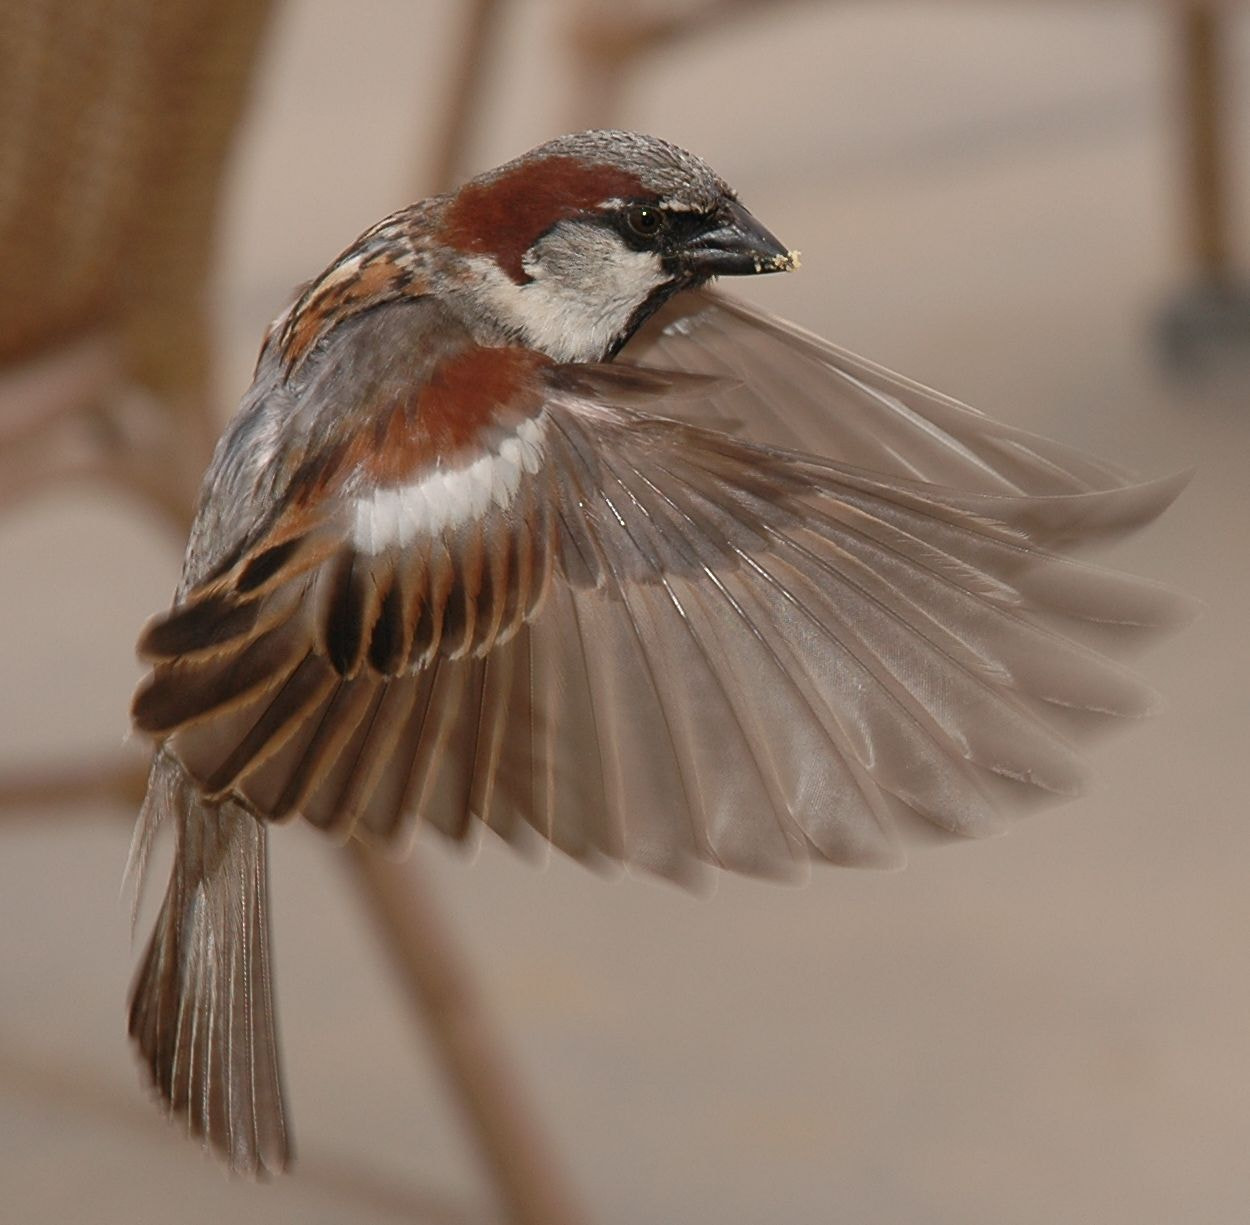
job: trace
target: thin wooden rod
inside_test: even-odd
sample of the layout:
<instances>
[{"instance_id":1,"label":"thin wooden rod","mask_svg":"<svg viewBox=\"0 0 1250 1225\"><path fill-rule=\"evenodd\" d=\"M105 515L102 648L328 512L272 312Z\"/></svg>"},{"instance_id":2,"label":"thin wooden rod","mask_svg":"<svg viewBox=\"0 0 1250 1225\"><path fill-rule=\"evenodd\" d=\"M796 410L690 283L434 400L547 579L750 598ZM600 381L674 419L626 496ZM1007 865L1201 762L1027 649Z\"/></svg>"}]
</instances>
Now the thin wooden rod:
<instances>
[{"instance_id":1,"label":"thin wooden rod","mask_svg":"<svg viewBox=\"0 0 1250 1225\"><path fill-rule=\"evenodd\" d=\"M357 841L349 844L349 858L359 893L415 1011L427 1027L456 1098L462 1108L514 1225L586 1225L588 1218L561 1177L536 1121L507 1065L481 1003L463 967L465 963L430 900L428 885L411 864L404 867L386 860Z\"/></svg>"},{"instance_id":2,"label":"thin wooden rod","mask_svg":"<svg viewBox=\"0 0 1250 1225\"><path fill-rule=\"evenodd\" d=\"M448 190L455 185L462 170L493 66L497 34L504 7L499 0L471 0L464 7L468 9L459 53L452 71L450 84L437 125L435 145L429 164L416 188L417 196Z\"/></svg>"},{"instance_id":3,"label":"thin wooden rod","mask_svg":"<svg viewBox=\"0 0 1250 1225\"><path fill-rule=\"evenodd\" d=\"M1228 278L1230 267L1228 208L1226 73L1220 39L1227 31L1216 9L1204 4L1190 4L1179 14L1179 36L1182 78L1181 99L1186 165L1186 224L1190 254L1204 280L1218 283Z\"/></svg>"},{"instance_id":4,"label":"thin wooden rod","mask_svg":"<svg viewBox=\"0 0 1250 1225\"><path fill-rule=\"evenodd\" d=\"M118 805L127 810L135 810L142 801L146 787L148 764L137 755L120 755L112 760L85 763L66 761L37 768L0 773L0 814L108 803Z\"/></svg>"}]
</instances>

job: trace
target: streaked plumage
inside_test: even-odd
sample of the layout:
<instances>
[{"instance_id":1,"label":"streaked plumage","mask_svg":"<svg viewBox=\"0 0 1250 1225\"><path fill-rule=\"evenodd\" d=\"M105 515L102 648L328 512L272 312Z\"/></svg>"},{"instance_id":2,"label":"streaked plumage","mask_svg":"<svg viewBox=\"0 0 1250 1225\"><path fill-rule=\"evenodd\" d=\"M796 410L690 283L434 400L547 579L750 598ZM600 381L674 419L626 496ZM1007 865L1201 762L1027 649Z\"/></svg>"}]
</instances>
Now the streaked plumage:
<instances>
[{"instance_id":1,"label":"streaked plumage","mask_svg":"<svg viewBox=\"0 0 1250 1225\"><path fill-rule=\"evenodd\" d=\"M997 422L700 286L712 274L785 269L791 260L702 163L652 137L595 132L554 142L446 197L424 202L382 223L341 256L270 330L253 383L208 472L175 606L145 630L139 650L152 667L134 700L135 725L159 744L136 843L140 861L160 820L174 817L179 840L172 882L132 996L131 1028L165 1101L239 1170L280 1169L288 1160L268 978L265 823L298 814L337 836L397 840L422 819L459 840L483 825L513 842L538 835L580 860L626 862L683 881L705 865L783 877L813 859L877 868L902 862L901 829L920 823L954 836L992 834L1015 806L1080 791L1086 770L1066 732L1091 721L1146 714L1154 699L1128 671L1080 642L1083 623L1110 643L1184 618L1184 604L1165 589L1072 559L1069 546L1145 523L1176 496L1180 480L1137 483L1116 468Z\"/></svg>"}]
</instances>

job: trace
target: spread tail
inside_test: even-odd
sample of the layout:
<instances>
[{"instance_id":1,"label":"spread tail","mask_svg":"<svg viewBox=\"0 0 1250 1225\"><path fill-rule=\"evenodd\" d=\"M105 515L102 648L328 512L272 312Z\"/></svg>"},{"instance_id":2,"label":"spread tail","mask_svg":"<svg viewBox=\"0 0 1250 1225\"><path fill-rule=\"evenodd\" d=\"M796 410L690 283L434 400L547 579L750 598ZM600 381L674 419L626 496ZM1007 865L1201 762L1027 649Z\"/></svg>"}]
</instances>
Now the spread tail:
<instances>
[{"instance_id":1,"label":"spread tail","mask_svg":"<svg viewBox=\"0 0 1250 1225\"><path fill-rule=\"evenodd\" d=\"M175 818L177 846L168 889L133 985L130 1000L129 1031L171 1116L221 1152L235 1171L253 1175L284 1170L289 1160L270 980L265 827L235 804L205 804L180 766L167 753L157 753L136 838L136 867L142 868L153 832L164 818Z\"/></svg>"}]
</instances>

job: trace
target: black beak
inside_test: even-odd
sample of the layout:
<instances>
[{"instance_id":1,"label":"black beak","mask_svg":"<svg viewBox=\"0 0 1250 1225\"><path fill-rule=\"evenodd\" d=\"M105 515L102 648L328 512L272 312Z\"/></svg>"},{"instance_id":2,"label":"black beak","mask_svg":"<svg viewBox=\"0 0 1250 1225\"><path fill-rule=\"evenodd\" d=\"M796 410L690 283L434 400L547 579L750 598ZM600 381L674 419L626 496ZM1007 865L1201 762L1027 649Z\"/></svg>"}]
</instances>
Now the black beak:
<instances>
[{"instance_id":1,"label":"black beak","mask_svg":"<svg viewBox=\"0 0 1250 1225\"><path fill-rule=\"evenodd\" d=\"M790 252L737 201L729 201L719 209L714 226L693 238L681 252L681 262L685 268L699 276L750 275L763 273L789 271L797 267L797 255Z\"/></svg>"}]
</instances>

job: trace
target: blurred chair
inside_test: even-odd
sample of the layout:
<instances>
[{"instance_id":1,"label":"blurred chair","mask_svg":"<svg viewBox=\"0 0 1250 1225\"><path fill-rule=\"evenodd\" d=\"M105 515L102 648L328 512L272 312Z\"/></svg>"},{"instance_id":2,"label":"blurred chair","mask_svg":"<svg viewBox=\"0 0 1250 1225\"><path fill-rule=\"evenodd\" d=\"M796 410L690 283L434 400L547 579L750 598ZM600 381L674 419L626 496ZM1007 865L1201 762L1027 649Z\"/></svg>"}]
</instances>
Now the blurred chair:
<instances>
[{"instance_id":1,"label":"blurred chair","mask_svg":"<svg viewBox=\"0 0 1250 1225\"><path fill-rule=\"evenodd\" d=\"M211 381L209 301L226 164L270 14L268 0L0 0L0 254L5 288L0 298L0 511L70 480L93 480L142 503L181 540L192 520L195 495L220 427ZM511 1219L521 1225L574 1225L584 1217L565 1190L492 1038L465 970L418 877L354 846L352 878L431 1037ZM114 802L133 814L145 790L146 762L137 754L102 763L56 762L38 771L0 775L0 811L57 810L79 803Z\"/></svg>"},{"instance_id":2,"label":"blurred chair","mask_svg":"<svg viewBox=\"0 0 1250 1225\"><path fill-rule=\"evenodd\" d=\"M144 503L180 537L192 518L194 494L219 429L212 387L208 302L226 164L272 7L268 0L0 0L0 245L5 291L0 297L0 511L66 480L92 479ZM572 1225L584 1217L558 1178L487 1031L462 966L412 874L358 851L350 861L389 953L427 1024L513 1219L525 1225ZM1185 74L1191 245L1204 302L1240 304L1228 255L1218 9L1183 5L1178 38ZM617 121L630 73L645 55L761 6L760 0L689 0L640 8L597 0L569 0L568 53L578 80L580 125ZM446 188L457 178L482 100L505 0L471 0L463 6L464 32L424 185ZM0 811L114 800L132 812L144 792L145 762L127 758L101 764L64 762L34 774L0 776ZM1174 331L1187 347L1207 319L1246 321L1236 310L1195 310L1181 302Z\"/></svg>"},{"instance_id":3,"label":"blurred chair","mask_svg":"<svg viewBox=\"0 0 1250 1225\"><path fill-rule=\"evenodd\" d=\"M1164 357L1179 371L1192 371L1222 346L1250 344L1250 288L1232 256L1229 164L1235 143L1230 137L1227 108L1232 70L1227 51L1228 14L1219 0L1176 0L1157 6L1170 25L1177 81L1176 106L1181 145L1178 158L1178 245L1188 263L1187 280L1160 312L1157 336ZM778 6L777 0L645 0L627 7L616 0L568 0L566 48L574 83L573 127L609 127L621 124L622 101L632 75L648 56L723 27L729 21ZM472 36L464 45L445 126L446 138L437 148L434 180L441 187L454 183L490 72L491 36L507 0L472 0Z\"/></svg>"},{"instance_id":4,"label":"blurred chair","mask_svg":"<svg viewBox=\"0 0 1250 1225\"><path fill-rule=\"evenodd\" d=\"M1176 19L1177 68L1183 137L1182 206L1185 250L1190 266L1190 280L1160 312L1159 339L1164 356L1178 371L1193 371L1222 346L1250 344L1250 284L1238 273L1233 256L1231 149L1241 146L1231 138L1228 104L1233 91L1226 16L1216 5L1191 3L1182 5Z\"/></svg>"},{"instance_id":5,"label":"blurred chair","mask_svg":"<svg viewBox=\"0 0 1250 1225\"><path fill-rule=\"evenodd\" d=\"M1183 245L1201 287L1229 286L1234 280L1229 215L1231 143L1226 112L1232 69L1227 47L1228 7L1217 0L1175 0L1158 6L1170 24L1177 79L1177 107L1182 146L1180 173ZM623 6L613 0L569 0L568 42L575 75L577 125L612 127L619 119L623 91L644 57L723 26L728 20L777 7L777 0L674 0L670 3ZM792 6L816 4L819 0L790 0ZM479 7L495 7L490 0L477 0Z\"/></svg>"},{"instance_id":6,"label":"blurred chair","mask_svg":"<svg viewBox=\"0 0 1250 1225\"><path fill-rule=\"evenodd\" d=\"M210 348L207 307L223 171L268 13L265 0L0 0L0 244L5 270L0 306L0 505L10 504L59 478L91 476L146 501L178 530L189 524L193 493L218 431L210 391Z\"/></svg>"}]
</instances>

